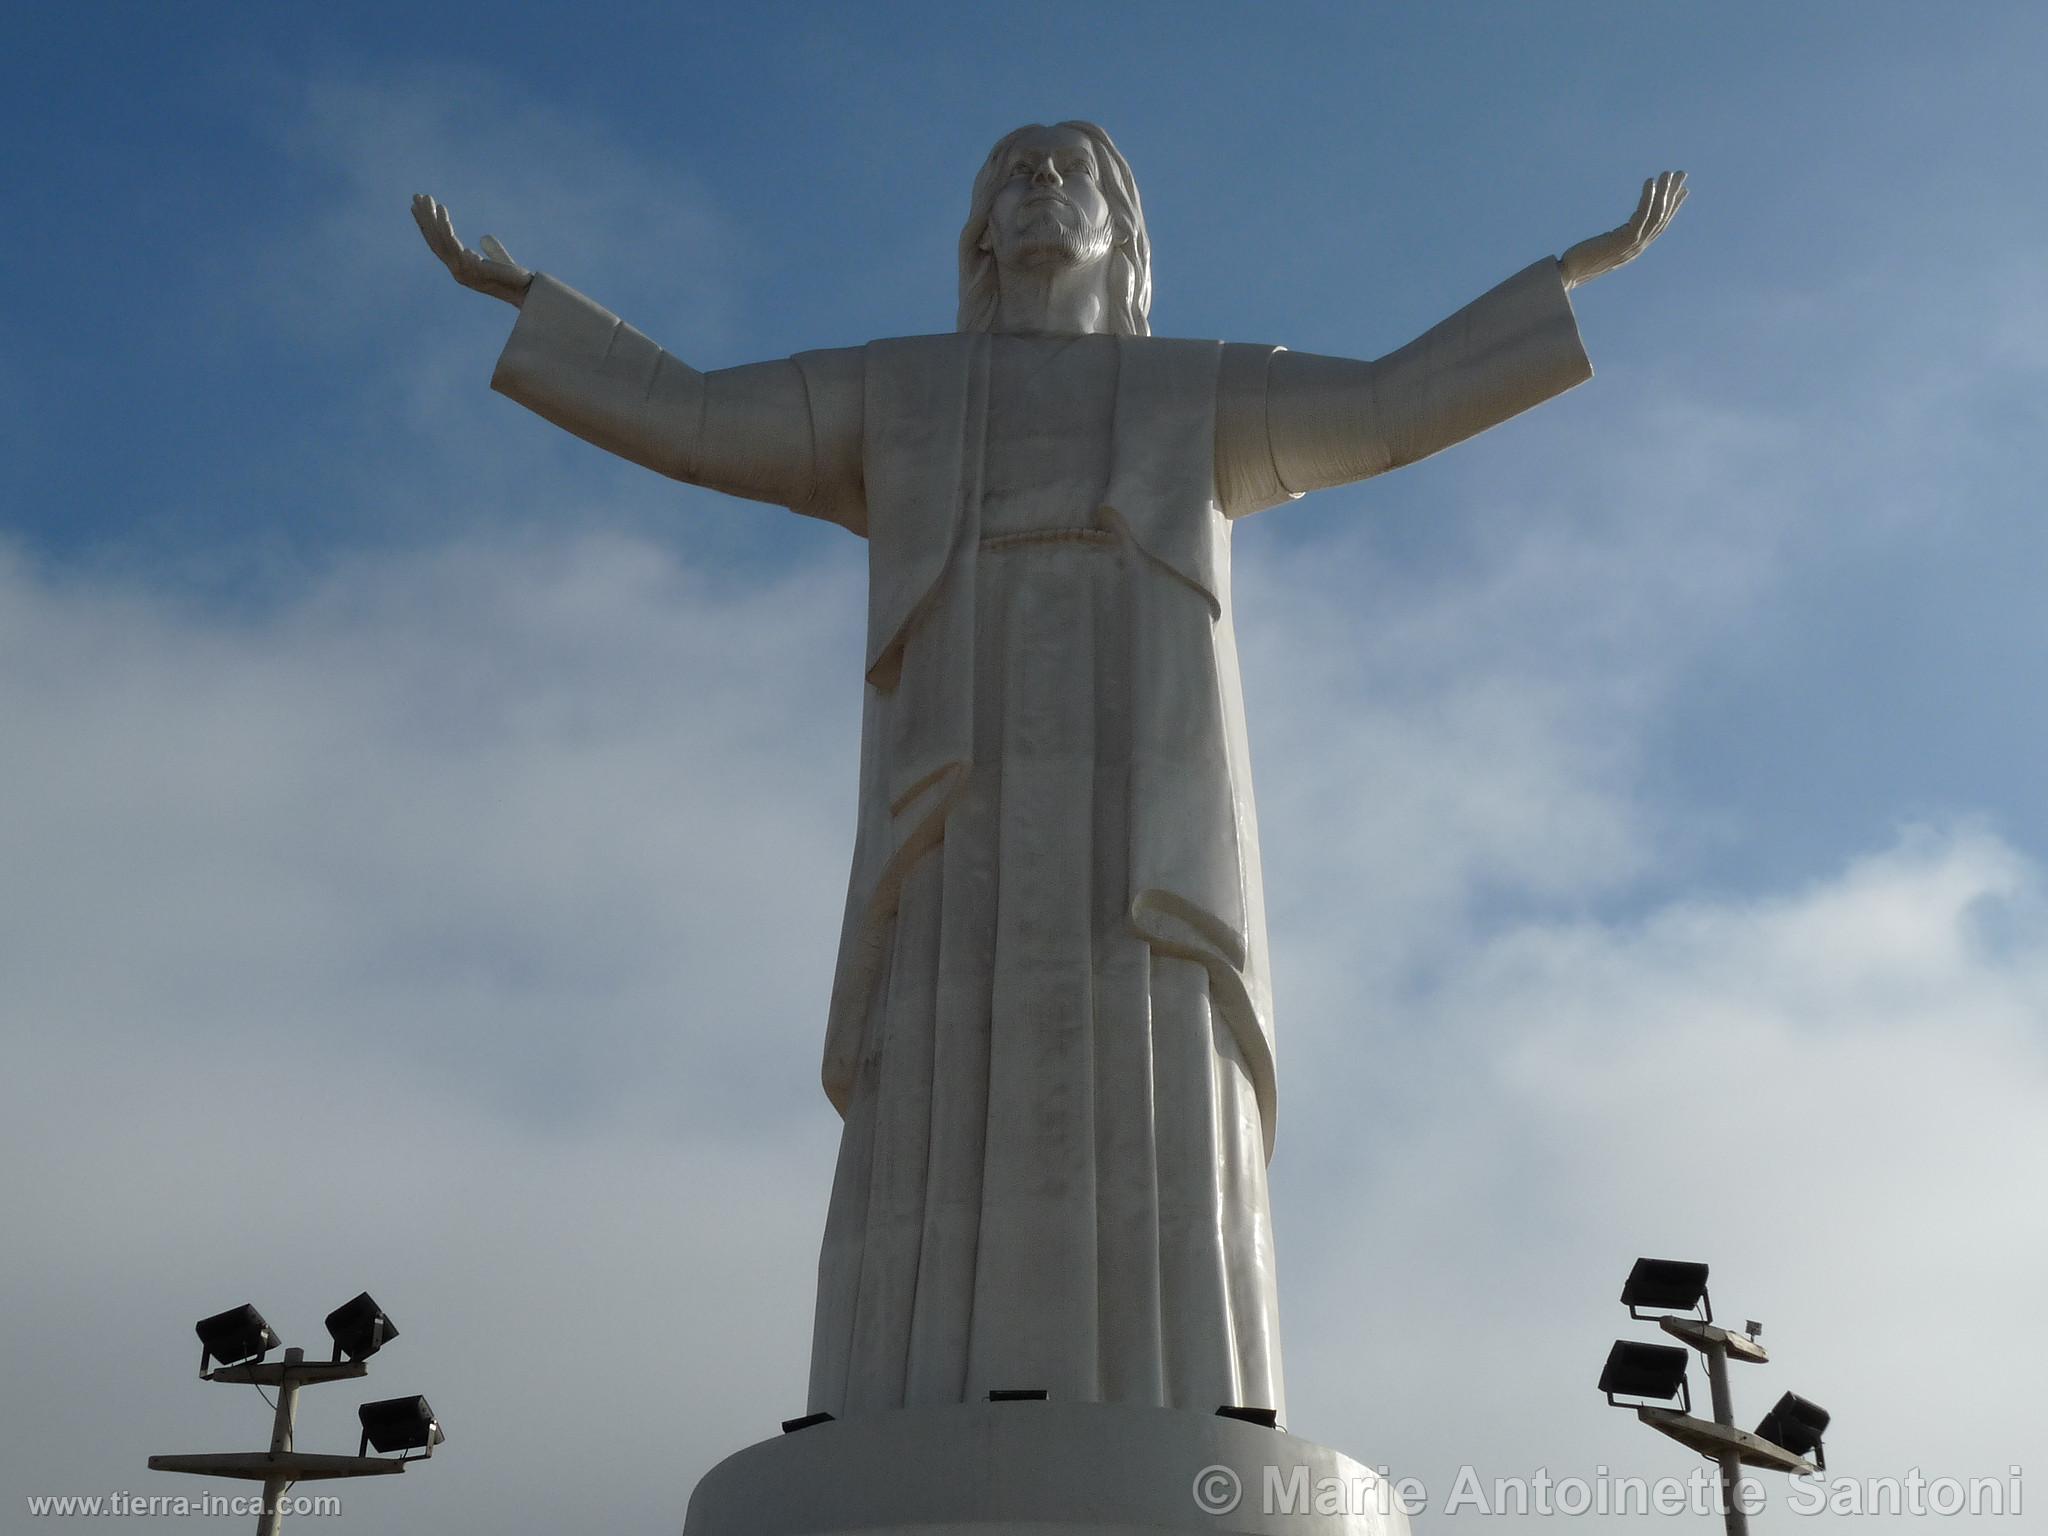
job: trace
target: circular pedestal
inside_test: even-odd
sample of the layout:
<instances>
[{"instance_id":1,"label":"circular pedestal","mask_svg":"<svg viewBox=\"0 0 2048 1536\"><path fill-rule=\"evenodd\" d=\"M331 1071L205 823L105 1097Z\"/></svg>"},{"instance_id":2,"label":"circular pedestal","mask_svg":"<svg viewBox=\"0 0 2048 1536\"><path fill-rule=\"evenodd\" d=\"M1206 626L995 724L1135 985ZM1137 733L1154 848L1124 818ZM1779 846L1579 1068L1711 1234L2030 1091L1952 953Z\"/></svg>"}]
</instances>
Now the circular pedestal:
<instances>
[{"instance_id":1,"label":"circular pedestal","mask_svg":"<svg viewBox=\"0 0 2048 1536\"><path fill-rule=\"evenodd\" d=\"M1284 1433L1230 1419L1173 1410L1101 1404L1010 1402L895 1411L818 1425L749 1447L714 1467L691 1496L683 1536L1159 1536L1173 1531L1235 1536L1409 1536L1409 1522L1380 1477L1345 1455Z\"/></svg>"}]
</instances>

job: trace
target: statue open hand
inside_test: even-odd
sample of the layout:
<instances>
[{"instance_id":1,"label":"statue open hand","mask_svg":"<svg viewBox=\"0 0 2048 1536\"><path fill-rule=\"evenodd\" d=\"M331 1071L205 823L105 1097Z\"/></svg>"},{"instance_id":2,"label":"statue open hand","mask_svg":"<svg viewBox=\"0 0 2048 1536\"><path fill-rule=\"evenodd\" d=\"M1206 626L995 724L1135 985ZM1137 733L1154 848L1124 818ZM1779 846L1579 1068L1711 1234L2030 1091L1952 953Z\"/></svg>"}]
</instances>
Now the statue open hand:
<instances>
[{"instance_id":1,"label":"statue open hand","mask_svg":"<svg viewBox=\"0 0 2048 1536\"><path fill-rule=\"evenodd\" d=\"M1559 260L1567 290L1628 262L1643 252L1663 231L1687 196L1685 172L1666 172L1645 182L1637 210L1623 226L1573 245Z\"/></svg>"},{"instance_id":2,"label":"statue open hand","mask_svg":"<svg viewBox=\"0 0 2048 1536\"><path fill-rule=\"evenodd\" d=\"M425 193L412 198L412 213L427 243L459 284L520 307L534 274L518 265L493 235L482 237L483 254L464 247L455 233L449 211Z\"/></svg>"}]
</instances>

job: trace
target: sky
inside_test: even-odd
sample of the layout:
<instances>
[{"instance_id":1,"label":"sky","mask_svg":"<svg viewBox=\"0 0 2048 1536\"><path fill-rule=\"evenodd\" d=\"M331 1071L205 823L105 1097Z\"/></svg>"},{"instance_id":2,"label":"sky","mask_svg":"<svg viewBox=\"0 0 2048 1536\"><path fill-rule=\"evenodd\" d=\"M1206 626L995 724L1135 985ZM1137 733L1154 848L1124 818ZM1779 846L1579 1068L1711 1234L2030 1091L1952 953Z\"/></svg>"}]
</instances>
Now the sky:
<instances>
[{"instance_id":1,"label":"sky","mask_svg":"<svg viewBox=\"0 0 2048 1536\"><path fill-rule=\"evenodd\" d=\"M1429 1488L1421 1532L1515 1532L1544 1522L1446 1502L1458 1477L1685 1476L1696 1462L1594 1391L1636 1254L1710 1260L1717 1316L1762 1319L1774 1362L1735 1381L1745 1422L1790 1388L1829 1406L1837 1476L1993 1478L2047 1501L2039 1296L2048 1265L2048 807L2041 784L2048 211L2038 196L2048 12L2029 4L1108 4L817 6L39 6L14 16L0 74L0 272L0 1093L0 1527L87 1531L97 1519L27 1519L31 1495L203 1492L142 1465L152 1452L260 1447L269 1417L253 1393L194 1381L192 1321L247 1299L310 1352L326 1310L368 1287L403 1330L356 1388L309 1390L300 1444L350 1450L358 1400L423 1391L450 1436L429 1466L343 1489L342 1530L674 1531L701 1472L802 1409L814 1271L838 1125L816 1078L853 818L865 567L842 531L658 479L575 442L486 388L511 312L448 282L406 211L420 190L703 368L950 326L957 227L986 146L1018 123L1084 116L1105 125L1136 169L1155 251L1155 331L1380 356L1531 262L1621 221L1648 174L1687 170L1691 200L1650 253L1573 295L1595 379L1441 458L1241 523L1234 564L1276 973L1281 1110L1272 1172L1292 1430ZM2020 1517L1793 1515L1772 1485L1772 1529L2022 1528Z\"/></svg>"}]
</instances>

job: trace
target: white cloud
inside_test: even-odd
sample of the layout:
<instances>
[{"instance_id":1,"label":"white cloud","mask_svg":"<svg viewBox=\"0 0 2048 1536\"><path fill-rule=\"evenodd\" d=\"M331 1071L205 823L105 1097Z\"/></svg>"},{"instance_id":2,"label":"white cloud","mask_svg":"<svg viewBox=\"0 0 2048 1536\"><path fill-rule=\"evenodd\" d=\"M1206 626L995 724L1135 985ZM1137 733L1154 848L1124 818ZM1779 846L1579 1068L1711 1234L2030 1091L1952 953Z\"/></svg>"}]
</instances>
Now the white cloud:
<instances>
[{"instance_id":1,"label":"white cloud","mask_svg":"<svg viewBox=\"0 0 2048 1536\"><path fill-rule=\"evenodd\" d=\"M1764 1318L1778 1364L1737 1377L1738 1408L1752 1421L1788 1386L1834 1408L1833 1468L1851 1475L2001 1476L2031 1455L2047 1426L2022 1371L2000 1374L1990 1363L2039 1351L2033 1296L2048 1259L2048 1231L2032 1193L2048 1180L2048 920L2038 868L1987 831L1914 829L1891 847L1797 893L1752 900L1676 902L1630 924L1534 923L1474 948L1448 986L1417 1000L1415 1060L1390 1059L1370 1098L1379 1133L1342 1144L1343 1171L1324 1168L1318 1197L1342 1217L1288 1249L1292 1308L1330 1326L1296 1371L1297 1420L1344 1421L1361 1450L1400 1461L1443 1494L1467 1458L1489 1479L1534 1472L1684 1474L1690 1460L1602 1403L1591 1388L1610 1337L1643 1334L1611 1300L1636 1253L1711 1260L1720 1313Z\"/></svg>"},{"instance_id":2,"label":"white cloud","mask_svg":"<svg viewBox=\"0 0 2048 1536\"><path fill-rule=\"evenodd\" d=\"M300 1336L356 1286L379 1290L408 1330L375 1379L433 1396L457 1437L445 1462L353 1506L424 1521L465 1508L557 1526L602 1484L622 1520L672 1523L693 1475L800 1399L813 1256L834 1138L813 1074L850 822L860 579L851 559L752 589L718 584L640 540L597 535L362 559L262 615L220 615L121 585L2 567L0 833L12 1045L5 1155L41 1174L10 1189L5 1219L38 1258L8 1283L12 1333L21 1380L8 1433L37 1444L38 1488L92 1490L110 1476L82 1429L103 1411L68 1388L80 1327L146 1377L119 1419L136 1470L147 1451L249 1438L254 1409L202 1393L181 1372L190 1317L249 1296ZM2032 863L1985 830L1928 830L1798 893L1672 903L1632 921L1473 922L1475 891L1507 883L1555 905L1623 882L1647 855L1625 742L1654 680L1531 662L1518 627L1545 625L1568 651L1616 643L1557 631L1557 556L1532 547L1480 583L1347 610L1312 580L1262 625L1266 656L1359 657L1369 632L1417 665L1376 697L1350 662L1262 679L1267 829L1287 882L1285 1120L1276 1179L1298 1427L1442 1486L1465 1454L1506 1475L1531 1460L1683 1470L1591 1395L1621 1268L1637 1249L1712 1258L1729 1308L1765 1315L1786 1361L1744 1405L1791 1383L1836 1406L1850 1464L2003 1471L1999 1412L2025 1412L2023 1393L1987 1390L1981 1363L2047 1252L2013 1196L2048 1171L2038 1114L2048 934ZM1468 603L1493 615L1496 644L1445 665L1439 642ZM1352 926L1361 910L1387 921L1381 965L1358 967ZM1931 1342L1907 1369L1869 1343L1902 1322ZM1986 1306L1948 1316L1958 1268L1983 1281ZM581 1457L575 1479L534 1475L555 1444ZM1350 862L1386 870L1373 906ZM307 1426L345 1440L346 1404ZM1721 1147L1740 1179L1696 1158Z\"/></svg>"},{"instance_id":3,"label":"white cloud","mask_svg":"<svg viewBox=\"0 0 2048 1536\"><path fill-rule=\"evenodd\" d=\"M362 1053L495 1101L603 1105L676 1075L682 1112L733 1113L723 1089L677 1069L676 1039L696 1035L728 1067L755 1070L764 1026L805 1038L830 955L779 956L769 920L829 930L837 913L857 706L859 575L843 564L748 592L721 591L644 544L597 536L567 544L471 548L345 567L300 602L261 620L209 618L127 588L42 586L19 565L0 569L10 665L0 679L10 731L0 821L10 1001L17 1017L45 1030L88 1028L119 1040L172 1035L195 1053L249 1053L235 1080L257 1092L267 1050L295 1041L337 1067ZM708 960L745 953L762 962L757 976ZM745 1031L709 1028L708 1019L756 1019ZM706 1017L648 1028L693 1007Z\"/></svg>"},{"instance_id":4,"label":"white cloud","mask_svg":"<svg viewBox=\"0 0 2048 1536\"><path fill-rule=\"evenodd\" d=\"M641 542L598 536L362 560L261 616L200 611L136 586L49 578L17 559L0 560L0 974L6 975L10 1068L0 1089L0 1159L13 1169L0 1218L10 1228L7 1436L39 1447L7 1494L158 1488L144 1454L261 1434L261 1411L186 1376L192 1318L251 1297L302 1343L327 1308L367 1284L407 1330L374 1379L431 1396L462 1450L390 1496L355 1490L351 1508L459 1525L465 1508L560 1528L602 1487L611 1511L672 1523L681 1493L665 1468L708 1461L801 1405L813 1262L835 1135L815 1074L851 815L861 604L858 571L843 563L746 590L719 585ZM343 1449L353 1397L308 1399L308 1441ZM531 1478L561 1440L581 1448L588 1481ZM121 1370L121 1408L78 1388Z\"/></svg>"}]
</instances>

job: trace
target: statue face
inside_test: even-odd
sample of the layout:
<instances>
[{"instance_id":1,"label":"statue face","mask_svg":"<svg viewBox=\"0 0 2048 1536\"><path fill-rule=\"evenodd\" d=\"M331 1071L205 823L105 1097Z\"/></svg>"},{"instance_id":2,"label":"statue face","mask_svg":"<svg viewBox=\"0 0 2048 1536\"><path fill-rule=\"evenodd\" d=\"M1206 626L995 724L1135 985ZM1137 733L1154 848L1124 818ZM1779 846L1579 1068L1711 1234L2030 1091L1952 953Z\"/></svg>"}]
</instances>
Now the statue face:
<instances>
[{"instance_id":1,"label":"statue face","mask_svg":"<svg viewBox=\"0 0 2048 1536\"><path fill-rule=\"evenodd\" d=\"M1095 152L1087 136L1073 129L1045 128L1021 136L1011 147L1003 180L991 205L986 239L999 267L1056 262L1078 266L1107 256L1113 241L1108 204L1099 185Z\"/></svg>"}]
</instances>

